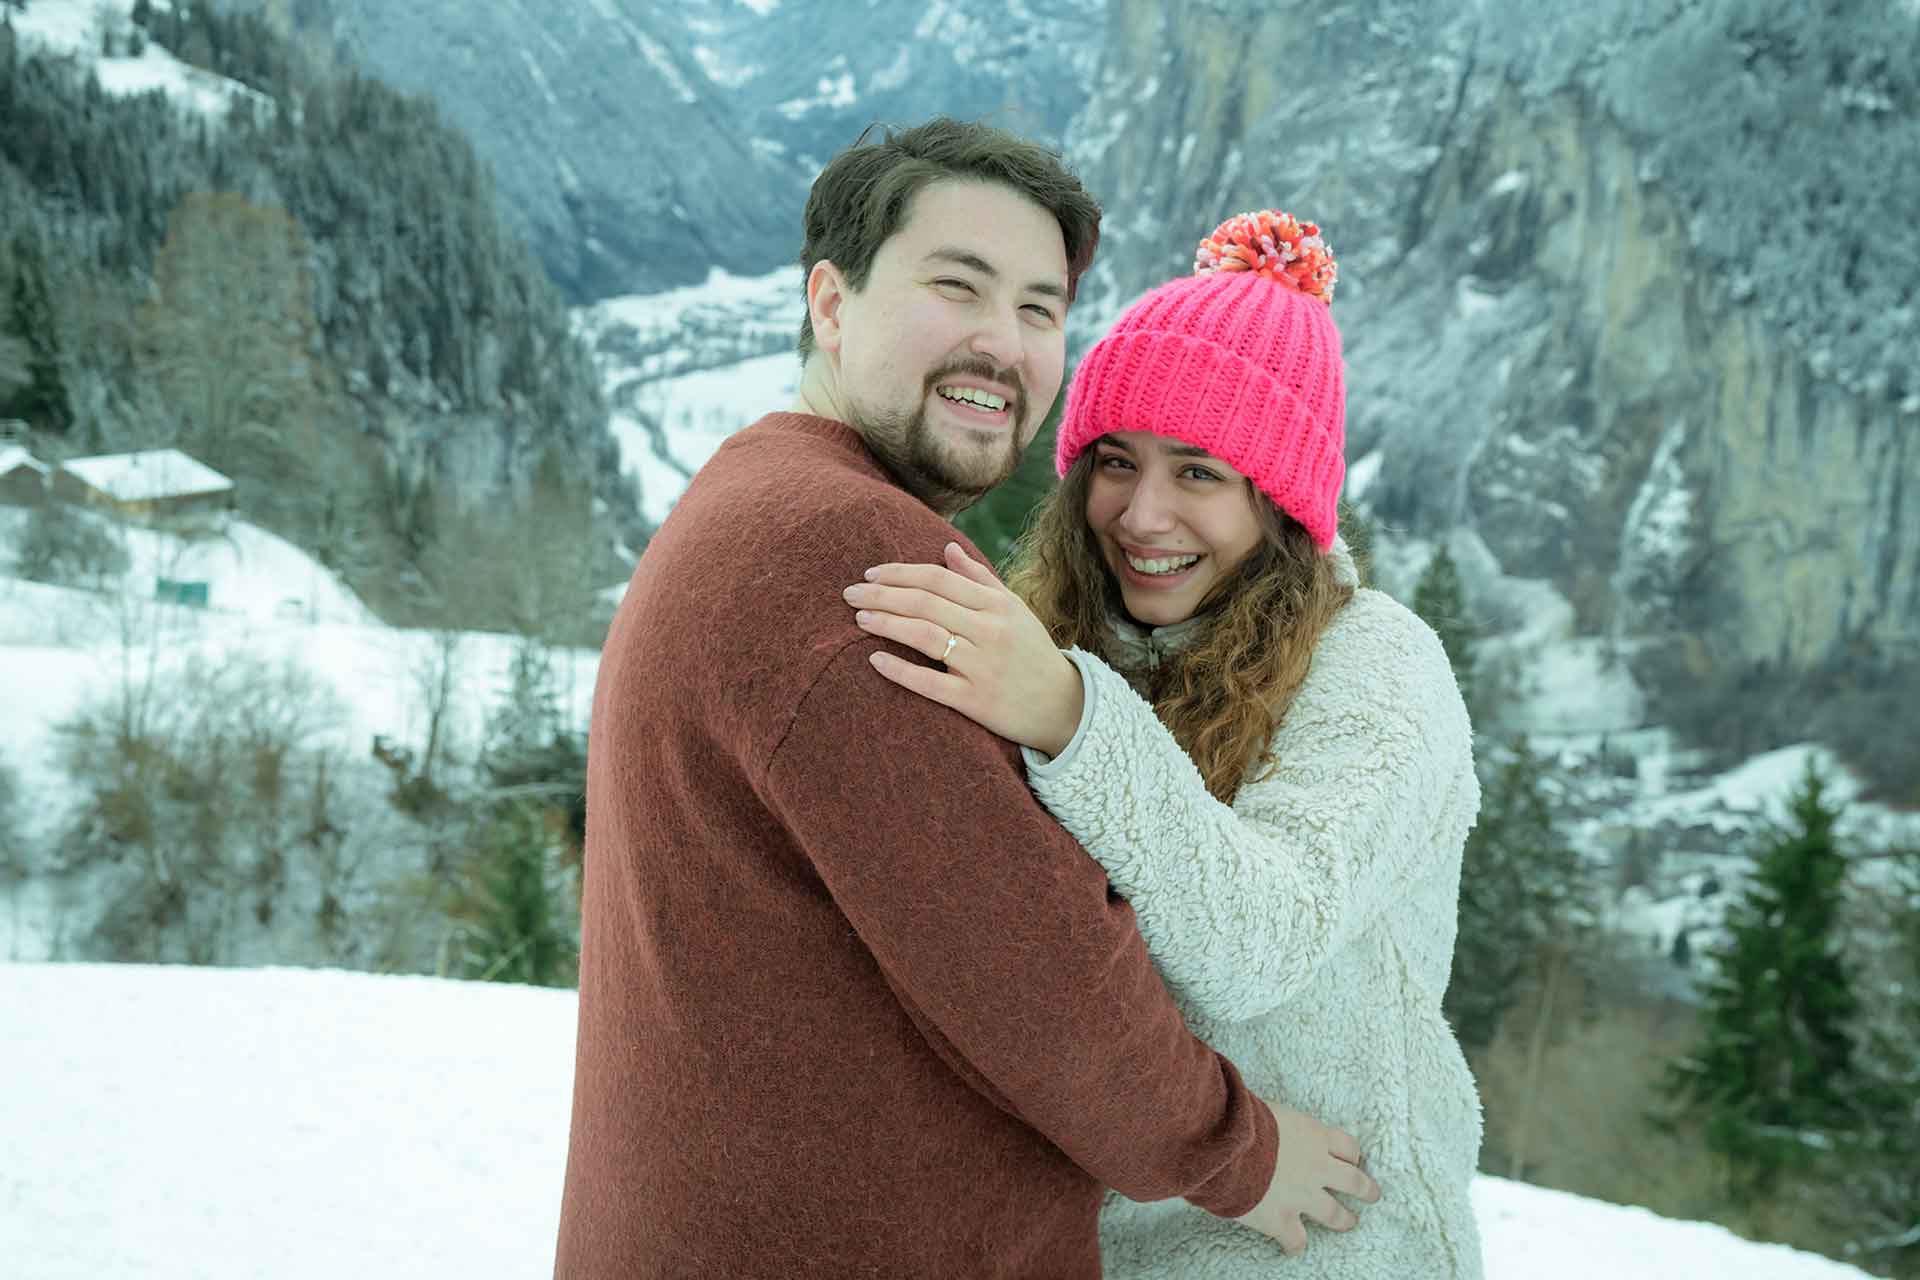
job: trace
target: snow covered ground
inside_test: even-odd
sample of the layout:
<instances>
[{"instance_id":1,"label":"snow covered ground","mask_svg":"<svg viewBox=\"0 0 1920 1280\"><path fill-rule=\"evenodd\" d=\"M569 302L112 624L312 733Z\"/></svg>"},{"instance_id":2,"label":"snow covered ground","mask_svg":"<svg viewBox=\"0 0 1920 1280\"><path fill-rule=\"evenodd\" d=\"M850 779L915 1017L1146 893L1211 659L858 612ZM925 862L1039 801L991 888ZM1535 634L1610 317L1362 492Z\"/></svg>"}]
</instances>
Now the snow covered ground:
<instances>
[{"instance_id":1,"label":"snow covered ground","mask_svg":"<svg viewBox=\"0 0 1920 1280\"><path fill-rule=\"evenodd\" d=\"M102 56L104 28L113 31L116 49L124 49L133 0L34 0L11 18L15 29L27 47L53 53L73 53L93 62L95 74L107 94L129 96L159 90L185 109L217 124L225 117L235 97L247 98L263 109L272 107L269 98L236 82L181 62L160 45L147 41L140 56ZM170 12L167 0L154 0L153 9Z\"/></svg>"},{"instance_id":2,"label":"snow covered ground","mask_svg":"<svg viewBox=\"0 0 1920 1280\"><path fill-rule=\"evenodd\" d=\"M33 964L0 966L0 1027L6 1028L5 1088L0 1090L0 1269L11 1280L308 1280L550 1276L567 1139L576 1002L568 991L329 971ZM1473 1188L1490 1280L1858 1280L1866 1273L1811 1254L1743 1241L1723 1230L1489 1177Z\"/></svg>"},{"instance_id":3,"label":"snow covered ground","mask_svg":"<svg viewBox=\"0 0 1920 1280\"><path fill-rule=\"evenodd\" d=\"M114 526L113 536L128 552L130 570L109 590L97 591L49 585L6 576L26 517L20 510L0 508L0 762L15 770L23 797L21 837L36 847L61 825L70 810L58 725L128 682L158 685L193 661L215 665L241 658L303 670L321 689L317 705L331 709L302 746L336 748L342 758L376 772L369 750L376 735L416 749L425 741L427 710L423 685L450 653L454 691L447 727L453 752L471 754L506 688L517 637L492 633L454 633L450 646L436 633L386 627L324 567L286 541L241 520L227 520L219 536L186 540L147 528ZM53 930L29 883L0 914L0 958L51 958ZM586 726L599 655L591 649L560 649L553 654L559 712L576 728ZM203 609L155 602L158 576L207 583L209 606Z\"/></svg>"}]
</instances>

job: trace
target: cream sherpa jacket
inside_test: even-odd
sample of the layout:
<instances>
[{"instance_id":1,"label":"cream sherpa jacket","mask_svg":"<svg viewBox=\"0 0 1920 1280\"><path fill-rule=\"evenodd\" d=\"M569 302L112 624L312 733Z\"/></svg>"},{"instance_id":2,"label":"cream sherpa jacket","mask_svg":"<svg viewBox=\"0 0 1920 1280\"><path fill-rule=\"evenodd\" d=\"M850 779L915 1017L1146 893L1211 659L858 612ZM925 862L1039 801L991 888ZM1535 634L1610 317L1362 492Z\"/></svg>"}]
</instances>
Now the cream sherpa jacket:
<instances>
[{"instance_id":1,"label":"cream sherpa jacket","mask_svg":"<svg viewBox=\"0 0 1920 1280\"><path fill-rule=\"evenodd\" d=\"M1058 758L1027 752L1029 780L1039 798L1108 870L1113 887L1131 901L1150 953L1194 1031L1237 1064L1254 1091L1354 1134L1384 1195L1342 1235L1309 1224L1309 1250L1291 1259L1265 1237L1178 1200L1141 1204L1110 1193L1100 1224L1105 1274L1115 1280L1235 1280L1277 1276L1319 1280L1480 1280L1480 1247L1469 1196L1482 1131L1476 1086L1441 1009L1455 939L1462 847L1479 805L1468 718L1440 642L1417 616L1381 592L1359 589L1322 636L1306 679L1272 742L1277 772L1242 786L1231 808L1212 797L1190 759L1123 675L1083 651L1069 652L1083 676L1086 706L1076 735ZM1121 626L1121 653L1149 661L1182 626L1148 634ZM1342 571L1352 580L1351 559L1336 545Z\"/></svg>"}]
</instances>

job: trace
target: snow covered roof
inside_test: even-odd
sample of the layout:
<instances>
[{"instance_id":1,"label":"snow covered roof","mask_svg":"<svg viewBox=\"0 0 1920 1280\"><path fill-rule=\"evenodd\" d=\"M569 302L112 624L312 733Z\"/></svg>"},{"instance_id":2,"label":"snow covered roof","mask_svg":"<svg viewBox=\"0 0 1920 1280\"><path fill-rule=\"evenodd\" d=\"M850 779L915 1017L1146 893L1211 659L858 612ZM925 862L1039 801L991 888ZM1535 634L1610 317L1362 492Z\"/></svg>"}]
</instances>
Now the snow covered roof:
<instances>
[{"instance_id":1,"label":"snow covered roof","mask_svg":"<svg viewBox=\"0 0 1920 1280\"><path fill-rule=\"evenodd\" d=\"M63 469L119 502L133 502L175 496L226 491L233 488L232 480L179 450L169 448L74 459L61 463Z\"/></svg>"},{"instance_id":2,"label":"snow covered roof","mask_svg":"<svg viewBox=\"0 0 1920 1280\"><path fill-rule=\"evenodd\" d=\"M50 473L50 467L33 456L27 449L16 446L0 447L0 474L5 474L20 466L26 466L44 475Z\"/></svg>"}]
</instances>

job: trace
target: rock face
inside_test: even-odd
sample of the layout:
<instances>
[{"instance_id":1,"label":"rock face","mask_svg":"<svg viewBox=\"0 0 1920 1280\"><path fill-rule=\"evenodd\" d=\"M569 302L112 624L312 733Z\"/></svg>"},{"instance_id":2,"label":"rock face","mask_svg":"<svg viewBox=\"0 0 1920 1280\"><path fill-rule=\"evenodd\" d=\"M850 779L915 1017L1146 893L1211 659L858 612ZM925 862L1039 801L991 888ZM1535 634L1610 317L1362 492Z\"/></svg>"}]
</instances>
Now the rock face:
<instances>
[{"instance_id":1,"label":"rock face","mask_svg":"<svg viewBox=\"0 0 1920 1280\"><path fill-rule=\"evenodd\" d=\"M913 122L937 111L985 117L1060 144L1108 209L1100 258L1074 311L1075 340L1083 344L1139 291L1187 267L1195 240L1227 214L1274 204L1321 221L1343 267L1338 303L1350 373L1350 458L1377 454L1365 505L1391 536L1471 531L1508 575L1546 579L1572 604L1578 628L1641 657L1655 719L1666 694L1840 668L1863 675L1920 661L1920 349L1915 292L1920 286L1920 178L1894 160L1920 153L1920 18L1909 0L1833 0L1813 20L1784 0L1733 0L1653 14L1637 0L1599 0L1549 15L1525 0L1442 7L1409 0L1279 4L1237 0L1067 0L805 3L800 0L565 0L480 6L301 0L384 76L433 93L492 161L504 203L574 300L700 282L713 266L752 276L793 261L804 190L818 164L875 120Z\"/></svg>"},{"instance_id":2,"label":"rock face","mask_svg":"<svg viewBox=\"0 0 1920 1280\"><path fill-rule=\"evenodd\" d=\"M818 164L876 121L911 123L936 113L993 118L1039 136L1056 136L1078 103L1098 45L1071 33L1092 30L1099 0L1026 0L1009 8L970 0L832 5L760 0L514 0L480 5L450 0L398 5L382 0L302 0L300 22L329 31L353 60L399 87L428 94L471 136L497 176L503 205L563 291L576 303L699 283L712 267L750 275L798 258L800 212Z\"/></svg>"},{"instance_id":3,"label":"rock face","mask_svg":"<svg viewBox=\"0 0 1920 1280\"><path fill-rule=\"evenodd\" d=\"M1635 28L1608 3L1528 46L1517 45L1490 4L1480 26L1406 5L1282 8L1225 1L1202 6L1212 20L1176 22L1149 0L1114 0L1100 79L1069 135L1074 159L1111 207L1090 322L1182 266L1187 247L1224 214L1275 204L1321 221L1343 265L1339 302L1350 376L1350 457L1381 453L1367 505L1389 527L1427 536L1461 524L1475 529L1509 574L1548 578L1574 603L1581 628L1674 656L1654 678L1735 685L1759 672L1800 673L1856 659L1889 664L1920 653L1919 398L1903 369L1920 350L1912 303L1920 281L1920 238L1911 218L1870 222L1884 203L1868 179L1766 164L1737 210L1721 192L1751 135L1868 156L1920 151L1914 74L1869 61L1824 89L1826 109L1799 125L1757 105L1725 119L1688 119L1687 85L1683 71L1725 31ZM1893 49L1920 47L1914 16L1892 2L1833 6L1870 30L1883 20ZM1758 51L1774 37L1814 42L1758 2L1726 22ZM1722 235L1737 216L1799 238L1801 275L1775 269L1766 238ZM1774 67L1760 53L1726 75L1791 88L1818 70ZM1644 124L1660 94L1676 100L1664 132ZM1805 297L1848 270L1871 284ZM1857 236L1876 262L1863 269L1838 242ZM1599 51L1568 58L1557 46L1578 36ZM1796 210L1822 209L1814 227Z\"/></svg>"}]
</instances>

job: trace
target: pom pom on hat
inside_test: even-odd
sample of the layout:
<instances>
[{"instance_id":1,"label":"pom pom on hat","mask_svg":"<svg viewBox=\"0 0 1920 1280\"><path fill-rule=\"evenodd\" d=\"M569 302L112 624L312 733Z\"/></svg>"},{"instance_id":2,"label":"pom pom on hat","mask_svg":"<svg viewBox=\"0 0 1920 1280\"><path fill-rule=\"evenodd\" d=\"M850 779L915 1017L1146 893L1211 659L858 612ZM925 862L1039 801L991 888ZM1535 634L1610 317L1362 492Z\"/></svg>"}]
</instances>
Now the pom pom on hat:
<instances>
[{"instance_id":1,"label":"pom pom on hat","mask_svg":"<svg viewBox=\"0 0 1920 1280\"><path fill-rule=\"evenodd\" d=\"M1301 222L1282 210L1264 210L1237 215L1221 223L1197 246L1194 273L1250 271L1331 305L1338 268L1317 224Z\"/></svg>"},{"instance_id":2,"label":"pom pom on hat","mask_svg":"<svg viewBox=\"0 0 1920 1280\"><path fill-rule=\"evenodd\" d=\"M1308 531L1321 551L1331 548L1337 529L1337 500L1344 477L1345 390L1340 335L1330 312L1338 270L1317 225L1275 209L1231 217L1198 245L1194 273L1162 284L1134 302L1082 359L1073 378L1056 445L1056 468L1063 477L1078 455L1103 434L1143 430L1198 446L1233 466Z\"/></svg>"}]
</instances>

